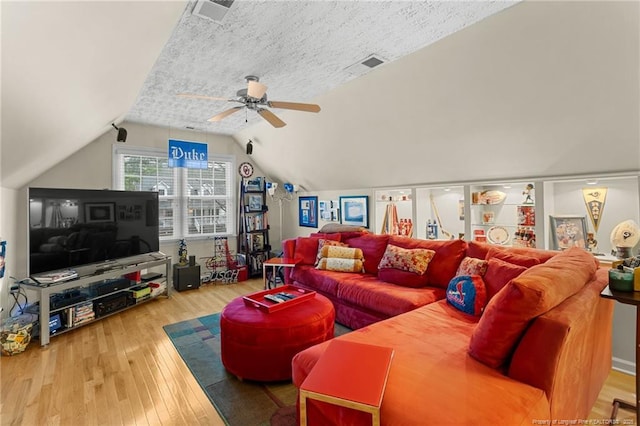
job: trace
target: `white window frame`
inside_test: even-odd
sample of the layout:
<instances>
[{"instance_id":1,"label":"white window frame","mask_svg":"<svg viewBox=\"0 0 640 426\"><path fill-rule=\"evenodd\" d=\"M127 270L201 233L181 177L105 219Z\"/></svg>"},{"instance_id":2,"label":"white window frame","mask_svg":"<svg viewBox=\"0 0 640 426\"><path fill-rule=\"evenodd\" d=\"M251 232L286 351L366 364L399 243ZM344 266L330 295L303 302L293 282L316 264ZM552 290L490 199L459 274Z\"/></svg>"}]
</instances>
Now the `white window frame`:
<instances>
[{"instance_id":1,"label":"white window frame","mask_svg":"<svg viewBox=\"0 0 640 426\"><path fill-rule=\"evenodd\" d=\"M237 196L235 189L237 184L235 171L236 167L236 157L232 155L214 154L209 154L209 162L224 162L229 164L227 192L224 196L213 196L214 199L223 199L227 201L227 218L226 222L227 232L189 234L188 217L188 204L190 195L187 188L188 178L188 168L172 168L174 173L174 181L176 188L173 198L173 235L160 237L160 242L168 242L180 240L211 239L218 236L237 236L236 226ZM145 156L163 158L168 158L168 150L159 148L114 145L112 159L112 188L117 189L124 189L123 162L123 157L128 155L137 156ZM206 197L197 196L198 200Z\"/></svg>"}]
</instances>

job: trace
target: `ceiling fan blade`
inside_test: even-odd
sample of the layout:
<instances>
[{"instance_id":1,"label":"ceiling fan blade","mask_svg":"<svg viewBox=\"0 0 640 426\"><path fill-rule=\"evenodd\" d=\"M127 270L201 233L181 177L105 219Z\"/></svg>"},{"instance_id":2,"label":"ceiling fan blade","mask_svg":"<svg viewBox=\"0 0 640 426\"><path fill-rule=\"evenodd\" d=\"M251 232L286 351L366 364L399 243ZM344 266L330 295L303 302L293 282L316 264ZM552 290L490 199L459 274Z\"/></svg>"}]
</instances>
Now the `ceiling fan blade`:
<instances>
[{"instance_id":1,"label":"ceiling fan blade","mask_svg":"<svg viewBox=\"0 0 640 426\"><path fill-rule=\"evenodd\" d=\"M286 126L286 123L284 122L280 119L274 114L270 111L266 109L262 108L258 108L257 111L260 115L274 127L278 128Z\"/></svg>"},{"instance_id":2,"label":"ceiling fan blade","mask_svg":"<svg viewBox=\"0 0 640 426\"><path fill-rule=\"evenodd\" d=\"M248 84L248 88L247 92L248 96L252 97L256 99L262 99L262 98L266 92L267 88L267 86L260 83L256 81L249 81Z\"/></svg>"},{"instance_id":3,"label":"ceiling fan blade","mask_svg":"<svg viewBox=\"0 0 640 426\"><path fill-rule=\"evenodd\" d=\"M179 97L196 99L213 100L225 101L229 101L232 99L220 97L213 97L201 95L184 93L181 93L177 95Z\"/></svg>"},{"instance_id":4,"label":"ceiling fan blade","mask_svg":"<svg viewBox=\"0 0 640 426\"><path fill-rule=\"evenodd\" d=\"M226 117L244 108L245 107L234 107L220 113L215 116L214 116L207 120L207 121L211 122L215 122L220 121Z\"/></svg>"},{"instance_id":5,"label":"ceiling fan blade","mask_svg":"<svg viewBox=\"0 0 640 426\"><path fill-rule=\"evenodd\" d=\"M295 110L310 112L319 112L321 109L319 105L313 104L299 103L291 102L273 101L269 101L268 104L270 107L277 108Z\"/></svg>"}]
</instances>

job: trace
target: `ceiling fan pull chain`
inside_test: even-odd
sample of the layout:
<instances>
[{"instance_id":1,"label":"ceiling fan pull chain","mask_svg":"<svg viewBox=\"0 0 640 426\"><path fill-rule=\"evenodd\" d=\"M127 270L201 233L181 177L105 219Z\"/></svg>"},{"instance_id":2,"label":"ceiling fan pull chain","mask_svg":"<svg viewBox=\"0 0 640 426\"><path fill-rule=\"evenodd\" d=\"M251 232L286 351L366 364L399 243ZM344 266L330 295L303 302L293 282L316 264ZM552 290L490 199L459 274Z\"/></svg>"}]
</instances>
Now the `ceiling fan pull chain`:
<instances>
[{"instance_id":1,"label":"ceiling fan pull chain","mask_svg":"<svg viewBox=\"0 0 640 426\"><path fill-rule=\"evenodd\" d=\"M248 111L249 110L245 109L245 123L248 123Z\"/></svg>"}]
</instances>

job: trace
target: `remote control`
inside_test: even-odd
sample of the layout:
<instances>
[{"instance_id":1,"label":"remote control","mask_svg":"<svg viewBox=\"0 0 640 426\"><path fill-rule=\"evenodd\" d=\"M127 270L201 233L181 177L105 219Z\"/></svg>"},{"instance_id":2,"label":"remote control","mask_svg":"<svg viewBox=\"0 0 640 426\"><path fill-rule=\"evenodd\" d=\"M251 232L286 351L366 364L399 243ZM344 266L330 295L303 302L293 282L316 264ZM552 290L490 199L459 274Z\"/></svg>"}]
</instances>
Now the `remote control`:
<instances>
[{"instance_id":1,"label":"remote control","mask_svg":"<svg viewBox=\"0 0 640 426\"><path fill-rule=\"evenodd\" d=\"M294 299L296 297L293 295L288 293L282 292L277 294L278 297L286 298L288 300Z\"/></svg>"},{"instance_id":2,"label":"remote control","mask_svg":"<svg viewBox=\"0 0 640 426\"><path fill-rule=\"evenodd\" d=\"M268 294L264 296L265 299L271 301L275 303L280 303L284 302L284 300L272 294Z\"/></svg>"}]
</instances>

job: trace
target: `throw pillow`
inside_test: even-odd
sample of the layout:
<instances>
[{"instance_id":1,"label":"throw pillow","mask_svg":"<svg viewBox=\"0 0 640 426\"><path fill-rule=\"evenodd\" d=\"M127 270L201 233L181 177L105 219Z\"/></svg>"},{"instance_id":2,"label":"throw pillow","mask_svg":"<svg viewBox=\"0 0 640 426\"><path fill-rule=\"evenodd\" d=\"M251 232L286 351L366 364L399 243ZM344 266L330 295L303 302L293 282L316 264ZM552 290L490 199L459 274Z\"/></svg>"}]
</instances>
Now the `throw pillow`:
<instances>
[{"instance_id":1,"label":"throw pillow","mask_svg":"<svg viewBox=\"0 0 640 426\"><path fill-rule=\"evenodd\" d=\"M389 235L365 234L359 234L359 236L351 238L346 238L345 234L342 234L343 238L342 241L346 242L349 246L362 249L365 261L364 262L365 271L370 274L377 274L380 261L384 253L389 239Z\"/></svg>"},{"instance_id":2,"label":"throw pillow","mask_svg":"<svg viewBox=\"0 0 640 426\"><path fill-rule=\"evenodd\" d=\"M471 336L468 352L474 358L492 368L497 368L505 364L510 358L517 344L531 321L540 315L547 312L578 292L588 282L593 278L599 264L592 254L580 248L574 247L558 254L543 264L527 270L509 282L489 303Z\"/></svg>"},{"instance_id":3,"label":"throw pillow","mask_svg":"<svg viewBox=\"0 0 640 426\"><path fill-rule=\"evenodd\" d=\"M339 246L326 244L322 248L320 254L322 258L332 258L351 259L364 260L362 249L343 246Z\"/></svg>"},{"instance_id":4,"label":"throw pillow","mask_svg":"<svg viewBox=\"0 0 640 426\"><path fill-rule=\"evenodd\" d=\"M486 260L493 258L497 258L513 264L519 265L528 268L540 264L541 262L538 258L521 254L517 254L512 252L508 250L501 249L496 247L489 248L489 250L485 259Z\"/></svg>"},{"instance_id":5,"label":"throw pillow","mask_svg":"<svg viewBox=\"0 0 640 426\"><path fill-rule=\"evenodd\" d=\"M407 249L389 244L386 249L384 254L378 266L379 269L386 269L384 268L397 269L414 273L422 276L426 271L429 263L435 254L435 251L427 249Z\"/></svg>"},{"instance_id":6,"label":"throw pillow","mask_svg":"<svg viewBox=\"0 0 640 426\"><path fill-rule=\"evenodd\" d=\"M485 307L487 300L485 285L480 275L462 275L454 277L450 282L446 292L446 298L449 304L463 312L472 315L477 316L481 315Z\"/></svg>"},{"instance_id":7,"label":"throw pillow","mask_svg":"<svg viewBox=\"0 0 640 426\"><path fill-rule=\"evenodd\" d=\"M469 275L477 275L484 276L487 269L488 263L484 260L471 257L465 257L462 261L456 272L456 276Z\"/></svg>"},{"instance_id":8,"label":"throw pillow","mask_svg":"<svg viewBox=\"0 0 640 426\"><path fill-rule=\"evenodd\" d=\"M307 265L314 265L316 262L316 257L318 249L318 238L298 237L296 240L294 257L297 258L302 259L302 264Z\"/></svg>"},{"instance_id":9,"label":"throw pillow","mask_svg":"<svg viewBox=\"0 0 640 426\"><path fill-rule=\"evenodd\" d=\"M487 294L487 301L491 300L500 290L512 280L524 272L527 268L517 265L495 258L492 258L487 261L488 265L486 272L483 277L486 286Z\"/></svg>"},{"instance_id":10,"label":"throw pillow","mask_svg":"<svg viewBox=\"0 0 640 426\"><path fill-rule=\"evenodd\" d=\"M364 262L360 259L332 258L322 258L318 263L315 269L324 270L334 271L341 272L355 272L359 273L364 272Z\"/></svg>"},{"instance_id":11,"label":"throw pillow","mask_svg":"<svg viewBox=\"0 0 640 426\"><path fill-rule=\"evenodd\" d=\"M339 233L330 234L317 232L318 233L312 233L308 236L314 238L318 238L328 240L341 241L341 234Z\"/></svg>"},{"instance_id":12,"label":"throw pillow","mask_svg":"<svg viewBox=\"0 0 640 426\"><path fill-rule=\"evenodd\" d=\"M318 249L315 264L317 265L318 261L323 257L322 255L322 251L323 247L328 246L342 246L347 247L347 244L339 242L339 241L327 239L319 239L318 242Z\"/></svg>"}]
</instances>

